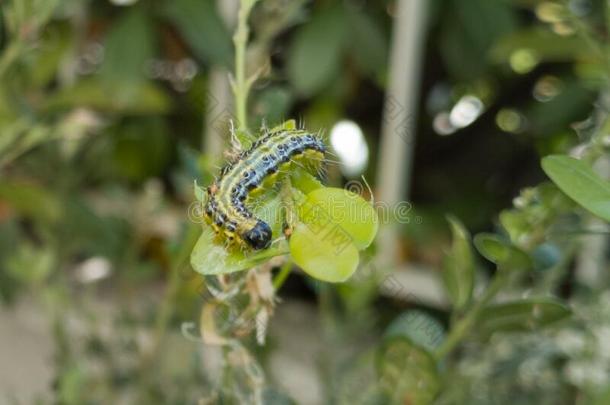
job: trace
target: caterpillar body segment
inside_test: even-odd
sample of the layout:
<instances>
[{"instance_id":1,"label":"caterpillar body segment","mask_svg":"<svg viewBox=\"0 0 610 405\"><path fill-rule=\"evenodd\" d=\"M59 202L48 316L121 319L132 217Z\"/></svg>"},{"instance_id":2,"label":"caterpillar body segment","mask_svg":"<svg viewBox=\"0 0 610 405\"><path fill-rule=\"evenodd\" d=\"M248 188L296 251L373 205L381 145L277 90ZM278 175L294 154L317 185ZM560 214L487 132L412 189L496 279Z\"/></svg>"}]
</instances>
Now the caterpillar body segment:
<instances>
[{"instance_id":1,"label":"caterpillar body segment","mask_svg":"<svg viewBox=\"0 0 610 405\"><path fill-rule=\"evenodd\" d=\"M221 170L219 178L207 189L208 197L204 212L204 217L218 235L230 243L257 250L265 249L269 247L273 238L271 227L265 222L255 217L248 207L250 201L263 190L275 184L281 173L289 173L296 164L300 167L308 166L320 170L325 159L326 147L321 138L302 130L281 130L268 133L252 144L249 149L241 153L236 160L225 165Z\"/></svg>"}]
</instances>

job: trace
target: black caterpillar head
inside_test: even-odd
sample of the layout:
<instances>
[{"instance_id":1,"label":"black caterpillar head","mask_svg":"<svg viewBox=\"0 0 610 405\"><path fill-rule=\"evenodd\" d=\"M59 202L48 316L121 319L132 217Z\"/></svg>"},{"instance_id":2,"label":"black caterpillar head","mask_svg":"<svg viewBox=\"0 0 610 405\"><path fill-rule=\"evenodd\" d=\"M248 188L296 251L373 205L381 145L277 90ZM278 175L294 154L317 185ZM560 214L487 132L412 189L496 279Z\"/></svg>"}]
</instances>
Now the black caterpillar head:
<instances>
[{"instance_id":1,"label":"black caterpillar head","mask_svg":"<svg viewBox=\"0 0 610 405\"><path fill-rule=\"evenodd\" d=\"M259 220L255 226L250 230L246 232L242 235L244 239L249 246L256 250L266 249L270 246L272 238L272 231L268 224L264 222Z\"/></svg>"}]
</instances>

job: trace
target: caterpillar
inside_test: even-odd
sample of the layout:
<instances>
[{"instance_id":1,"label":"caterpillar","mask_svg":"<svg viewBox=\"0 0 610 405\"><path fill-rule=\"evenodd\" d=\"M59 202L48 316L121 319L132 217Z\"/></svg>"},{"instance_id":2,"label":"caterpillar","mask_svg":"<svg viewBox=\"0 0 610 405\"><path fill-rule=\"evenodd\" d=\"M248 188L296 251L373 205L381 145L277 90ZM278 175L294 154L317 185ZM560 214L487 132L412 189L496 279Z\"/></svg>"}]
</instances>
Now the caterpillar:
<instances>
[{"instance_id":1,"label":"caterpillar","mask_svg":"<svg viewBox=\"0 0 610 405\"><path fill-rule=\"evenodd\" d=\"M231 243L249 247L254 250L261 250L269 247L273 239L271 226L255 216L248 207L248 200L266 185L271 185L277 182L279 173L290 171L292 165L301 162L313 165L320 169L325 158L326 146L321 138L303 130L281 129L267 133L252 144L250 148L240 154L237 159L226 164L220 171L220 175L207 189L207 200L204 210L204 217L218 235L226 239Z\"/></svg>"}]
</instances>

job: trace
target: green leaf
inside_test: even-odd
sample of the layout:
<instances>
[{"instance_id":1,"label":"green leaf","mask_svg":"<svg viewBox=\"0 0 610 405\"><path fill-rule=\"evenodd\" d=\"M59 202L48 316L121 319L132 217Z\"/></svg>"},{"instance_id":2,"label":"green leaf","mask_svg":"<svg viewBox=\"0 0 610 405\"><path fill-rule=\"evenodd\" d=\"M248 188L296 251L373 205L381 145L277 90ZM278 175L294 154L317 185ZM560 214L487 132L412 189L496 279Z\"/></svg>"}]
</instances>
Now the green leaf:
<instances>
[{"instance_id":1,"label":"green leaf","mask_svg":"<svg viewBox=\"0 0 610 405\"><path fill-rule=\"evenodd\" d=\"M146 80L145 73L145 64L154 54L153 34L152 23L142 7L132 7L123 13L111 28L106 38L105 44L104 61L100 72L104 81L108 83L119 92L119 98L124 93L132 92Z\"/></svg>"},{"instance_id":2,"label":"green leaf","mask_svg":"<svg viewBox=\"0 0 610 405\"><path fill-rule=\"evenodd\" d=\"M513 243L517 243L521 241L523 237L527 236L531 228L527 220L526 215L522 211L516 210L505 210L500 213L499 218L503 228L505 229Z\"/></svg>"},{"instance_id":3,"label":"green leaf","mask_svg":"<svg viewBox=\"0 0 610 405\"><path fill-rule=\"evenodd\" d=\"M471 299L474 283L474 261L470 241L470 236L468 232L457 218L452 217L448 217L453 237L453 241L451 249L444 258L443 265L443 281L455 308L458 310L462 309Z\"/></svg>"},{"instance_id":4,"label":"green leaf","mask_svg":"<svg viewBox=\"0 0 610 405\"><path fill-rule=\"evenodd\" d=\"M356 248L341 230L336 231L342 241L338 244L333 243L329 238L335 238L334 233L326 237L328 230L318 230L313 223L308 224L298 223L290 239L290 251L294 262L298 265L310 276L326 282L342 282L348 279L357 269L359 262L359 254Z\"/></svg>"},{"instance_id":5,"label":"green leaf","mask_svg":"<svg viewBox=\"0 0 610 405\"><path fill-rule=\"evenodd\" d=\"M221 65L230 66L232 62L232 47L230 35L224 24L217 14L213 0L174 0L167 2L165 14L180 32L197 56L203 61L216 63Z\"/></svg>"},{"instance_id":6,"label":"green leaf","mask_svg":"<svg viewBox=\"0 0 610 405\"><path fill-rule=\"evenodd\" d=\"M68 27L59 26L48 30L43 39L38 51L27 56L31 58L28 62L30 71L29 74L28 84L34 88L43 88L56 77L58 69L62 66L62 60L74 45L75 38L68 29Z\"/></svg>"},{"instance_id":7,"label":"green leaf","mask_svg":"<svg viewBox=\"0 0 610 405\"><path fill-rule=\"evenodd\" d=\"M293 95L288 87L289 86L270 86L259 93L255 96L256 104L254 108L258 115L267 122L276 122L280 120L288 114L293 102Z\"/></svg>"},{"instance_id":8,"label":"green leaf","mask_svg":"<svg viewBox=\"0 0 610 405\"><path fill-rule=\"evenodd\" d=\"M42 143L52 139L54 134L53 129L47 126L36 124L28 119L23 118L10 124L2 126L3 130L2 137L0 137L0 166L10 162Z\"/></svg>"},{"instance_id":9,"label":"green leaf","mask_svg":"<svg viewBox=\"0 0 610 405\"><path fill-rule=\"evenodd\" d=\"M276 126L272 128L269 132L274 132L284 130L288 131L292 130L296 130L298 127L297 123L295 119L289 119Z\"/></svg>"},{"instance_id":10,"label":"green leaf","mask_svg":"<svg viewBox=\"0 0 610 405\"><path fill-rule=\"evenodd\" d=\"M281 392L275 390L271 388L266 388L263 394L263 404L268 405L295 405L296 403L287 395Z\"/></svg>"},{"instance_id":11,"label":"green leaf","mask_svg":"<svg viewBox=\"0 0 610 405\"><path fill-rule=\"evenodd\" d=\"M542 161L542 166L545 172L561 190L580 205L592 213L610 222L610 183L602 178L594 172L590 166L584 162L564 155L555 155L546 157Z\"/></svg>"},{"instance_id":12,"label":"green leaf","mask_svg":"<svg viewBox=\"0 0 610 405\"><path fill-rule=\"evenodd\" d=\"M345 14L340 6L334 6L317 14L295 34L295 38L290 48L288 59L287 73L290 80L297 92L304 96L310 96L321 90L330 83L332 79L338 75L342 56L342 49L347 39L348 33Z\"/></svg>"},{"instance_id":13,"label":"green leaf","mask_svg":"<svg viewBox=\"0 0 610 405\"><path fill-rule=\"evenodd\" d=\"M113 135L112 140L113 151L112 158L112 167L118 174L131 180L141 180L154 175L160 175L165 168L171 156L172 144L166 122L161 117L136 117L134 118L124 119Z\"/></svg>"},{"instance_id":14,"label":"green leaf","mask_svg":"<svg viewBox=\"0 0 610 405\"><path fill-rule=\"evenodd\" d=\"M498 40L514 31L517 25L517 19L514 11L508 3L502 1L470 0L466 2L458 0L453 0L453 6L455 13L455 18L462 23L463 34L472 47L482 55Z\"/></svg>"},{"instance_id":15,"label":"green leaf","mask_svg":"<svg viewBox=\"0 0 610 405\"><path fill-rule=\"evenodd\" d=\"M440 388L440 381L435 360L429 352L413 344L408 337L394 337L386 340L380 349L377 360L377 367L381 388L387 397L389 404L397 404L427 405L431 403L438 393Z\"/></svg>"},{"instance_id":16,"label":"green leaf","mask_svg":"<svg viewBox=\"0 0 610 405\"><path fill-rule=\"evenodd\" d=\"M99 79L90 78L81 80L74 85L63 89L59 92L46 100L44 107L49 112L53 112L80 107L87 107L99 110L104 112L130 114L165 114L171 109L171 100L162 89L151 82L147 82L127 93L115 92L116 89L102 83ZM122 94L116 99L115 94Z\"/></svg>"},{"instance_id":17,"label":"green leaf","mask_svg":"<svg viewBox=\"0 0 610 405\"><path fill-rule=\"evenodd\" d=\"M569 61L580 57L584 57L590 59L594 55L581 36L576 35L568 36L559 36L551 30L540 27L527 30L521 30L517 31L511 35L503 38L495 44L491 52L491 58L494 62L501 63L507 62L514 51L525 49L533 51L537 57L544 61L554 62L561 61Z\"/></svg>"},{"instance_id":18,"label":"green leaf","mask_svg":"<svg viewBox=\"0 0 610 405\"><path fill-rule=\"evenodd\" d=\"M56 261L56 254L52 249L48 248L41 249L34 246L29 243L22 243L16 251L12 255L7 258L6 265L7 272L15 279L25 283L29 283L38 284L43 282L49 275L52 271Z\"/></svg>"},{"instance_id":19,"label":"green leaf","mask_svg":"<svg viewBox=\"0 0 610 405\"><path fill-rule=\"evenodd\" d=\"M302 170L296 170L290 173L291 183L293 186L302 192L307 194L317 189L323 188L324 186L317 178L310 173L306 171Z\"/></svg>"},{"instance_id":20,"label":"green leaf","mask_svg":"<svg viewBox=\"0 0 610 405\"><path fill-rule=\"evenodd\" d=\"M439 47L447 69L453 77L465 80L473 80L484 74L489 67L485 59L490 48L501 38L513 31L516 26L514 12L509 5L502 1L474 0L463 1L455 0L451 2L442 2L450 5L449 17L443 22L439 40Z\"/></svg>"},{"instance_id":21,"label":"green leaf","mask_svg":"<svg viewBox=\"0 0 610 405\"><path fill-rule=\"evenodd\" d=\"M442 342L445 336L444 329L441 323L435 318L423 311L415 309L406 311L398 317L394 319L384 334L384 339L388 339L396 337L406 337L414 344L432 353Z\"/></svg>"},{"instance_id":22,"label":"green leaf","mask_svg":"<svg viewBox=\"0 0 610 405\"><path fill-rule=\"evenodd\" d=\"M273 257L280 255L287 254L288 250L285 242L281 241L272 245L269 249L261 252L240 252L242 251L228 252L224 245L216 242L214 233L210 226L204 225L203 231L196 244L191 254L191 264L194 270L203 275L224 274L249 269L268 260Z\"/></svg>"},{"instance_id":23,"label":"green leaf","mask_svg":"<svg viewBox=\"0 0 610 405\"><path fill-rule=\"evenodd\" d=\"M507 241L494 234L481 233L476 235L474 239L474 244L477 249L485 258L503 268L518 270L524 270L532 267L532 263L527 253L512 245Z\"/></svg>"},{"instance_id":24,"label":"green leaf","mask_svg":"<svg viewBox=\"0 0 610 405\"><path fill-rule=\"evenodd\" d=\"M356 62L362 70L368 73L380 73L386 66L388 50L387 41L382 30L377 21L367 14L359 11L351 11L347 13L350 26L350 31L353 35L352 41L350 42L351 52Z\"/></svg>"},{"instance_id":25,"label":"green leaf","mask_svg":"<svg viewBox=\"0 0 610 405\"><path fill-rule=\"evenodd\" d=\"M480 313L478 328L485 333L489 333L497 331L529 331L538 329L544 327L567 317L571 314L571 310L558 300L550 298L535 298L493 305L487 307Z\"/></svg>"},{"instance_id":26,"label":"green leaf","mask_svg":"<svg viewBox=\"0 0 610 405\"><path fill-rule=\"evenodd\" d=\"M308 214L304 211L315 210L317 206L327 213L333 225L338 226L347 233L359 251L368 247L373 241L377 233L379 224L377 212L371 204L358 195L347 190L339 188L326 188L316 189L307 195L305 204L301 208L301 216Z\"/></svg>"},{"instance_id":27,"label":"green leaf","mask_svg":"<svg viewBox=\"0 0 610 405\"><path fill-rule=\"evenodd\" d=\"M290 241L290 250L294 260L306 273L315 278L329 282L341 282L347 280L355 271L359 263L359 257L358 250L364 249L370 245L375 238L378 227L378 221L377 214L373 207L359 196L344 189L332 188L319 188L308 194L298 208L300 221L293 231Z\"/></svg>"},{"instance_id":28,"label":"green leaf","mask_svg":"<svg viewBox=\"0 0 610 405\"><path fill-rule=\"evenodd\" d=\"M194 194L198 202L203 203L207 200L207 194L205 188L201 187L197 182L197 180L194 180Z\"/></svg>"},{"instance_id":29,"label":"green leaf","mask_svg":"<svg viewBox=\"0 0 610 405\"><path fill-rule=\"evenodd\" d=\"M9 207L25 217L52 223L58 220L61 216L63 211L60 199L46 189L35 184L31 183L3 180L0 184L0 200L6 203Z\"/></svg>"},{"instance_id":30,"label":"green leaf","mask_svg":"<svg viewBox=\"0 0 610 405\"><path fill-rule=\"evenodd\" d=\"M591 405L605 405L610 403L610 387L606 387L598 391L590 392L586 395L589 397L585 402L586 404Z\"/></svg>"},{"instance_id":31,"label":"green leaf","mask_svg":"<svg viewBox=\"0 0 610 405\"><path fill-rule=\"evenodd\" d=\"M528 121L529 132L540 135L554 135L558 132L563 131L572 123L579 120L590 111L590 106L594 99L594 93L589 90L581 81L573 80L564 80L561 85L561 90L559 94L548 101L543 103L538 102L534 102L525 114Z\"/></svg>"},{"instance_id":32,"label":"green leaf","mask_svg":"<svg viewBox=\"0 0 610 405\"><path fill-rule=\"evenodd\" d=\"M500 262L505 260L509 254L505 242L501 240L498 236L491 234L476 234L474 241L476 247L483 256L487 259L495 263Z\"/></svg>"}]
</instances>

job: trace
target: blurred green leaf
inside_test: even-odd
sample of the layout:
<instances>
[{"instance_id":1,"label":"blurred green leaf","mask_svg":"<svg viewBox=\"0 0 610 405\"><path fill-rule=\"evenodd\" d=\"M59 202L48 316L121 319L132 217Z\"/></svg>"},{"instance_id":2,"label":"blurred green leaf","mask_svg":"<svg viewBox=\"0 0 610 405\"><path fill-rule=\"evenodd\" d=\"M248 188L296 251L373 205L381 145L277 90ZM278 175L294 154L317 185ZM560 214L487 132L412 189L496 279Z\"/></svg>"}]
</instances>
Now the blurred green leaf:
<instances>
[{"instance_id":1,"label":"blurred green leaf","mask_svg":"<svg viewBox=\"0 0 610 405\"><path fill-rule=\"evenodd\" d=\"M56 261L56 254L49 246L38 248L28 243L21 243L17 249L6 261L6 270L14 279L26 284L38 284L43 282L51 273Z\"/></svg>"},{"instance_id":2,"label":"blurred green leaf","mask_svg":"<svg viewBox=\"0 0 610 405\"><path fill-rule=\"evenodd\" d=\"M0 220L0 268L5 269L7 260L15 250L15 241L22 240L25 236L17 219ZM0 271L0 303L13 303L20 293L20 284L11 276L5 271Z\"/></svg>"},{"instance_id":3,"label":"blurred green leaf","mask_svg":"<svg viewBox=\"0 0 610 405\"><path fill-rule=\"evenodd\" d=\"M483 54L498 40L514 31L517 25L516 17L513 10L507 2L503 1L472 0L466 1L454 0L454 4L455 16L461 21L465 34L472 46Z\"/></svg>"},{"instance_id":4,"label":"blurred green leaf","mask_svg":"<svg viewBox=\"0 0 610 405\"><path fill-rule=\"evenodd\" d=\"M212 0L173 0L167 3L166 14L169 19L176 27L199 58L204 61L229 66L232 64L232 46L230 36L224 24L218 15Z\"/></svg>"},{"instance_id":5,"label":"blurred green leaf","mask_svg":"<svg viewBox=\"0 0 610 405\"><path fill-rule=\"evenodd\" d=\"M141 115L146 114L165 114L171 110L171 100L161 88L151 82L147 82L128 93L122 93L103 84L99 79L89 78L78 81L75 85L64 88L54 95L48 98L45 103L45 108L50 112L81 107L87 107L99 110L103 112ZM117 93L122 96L117 97Z\"/></svg>"},{"instance_id":6,"label":"blurred green leaf","mask_svg":"<svg viewBox=\"0 0 610 405\"><path fill-rule=\"evenodd\" d=\"M542 166L545 172L562 191L583 207L592 213L610 222L610 182L606 181L596 174L588 164L580 160L561 155L555 155L546 157L542 159Z\"/></svg>"},{"instance_id":7,"label":"blurred green leaf","mask_svg":"<svg viewBox=\"0 0 610 405\"><path fill-rule=\"evenodd\" d=\"M154 48L152 23L146 11L143 7L134 6L126 9L111 28L105 39L104 61L101 68L101 74L105 82L110 83L110 87L118 93L112 97L124 98L122 94L136 92L138 87L146 80L145 73L145 65L154 55Z\"/></svg>"},{"instance_id":8,"label":"blurred green leaf","mask_svg":"<svg viewBox=\"0 0 610 405\"><path fill-rule=\"evenodd\" d=\"M207 200L207 194L206 190L197 183L197 180L194 180L194 194L196 198L197 201L203 203Z\"/></svg>"},{"instance_id":9,"label":"blurred green leaf","mask_svg":"<svg viewBox=\"0 0 610 405\"><path fill-rule=\"evenodd\" d=\"M527 235L530 230L530 226L524 213L518 210L505 210L500 213L499 217L501 225L505 229L513 243L519 243L523 237Z\"/></svg>"},{"instance_id":10,"label":"blurred green leaf","mask_svg":"<svg viewBox=\"0 0 610 405\"><path fill-rule=\"evenodd\" d=\"M33 123L30 119L23 118L3 127L3 135L0 139L0 166L5 165L13 161L25 153L42 143L52 138L53 132L50 127Z\"/></svg>"},{"instance_id":11,"label":"blurred green leaf","mask_svg":"<svg viewBox=\"0 0 610 405\"><path fill-rule=\"evenodd\" d=\"M565 318L569 316L572 312L564 304L557 300L549 298L534 298L492 305L486 308L480 313L478 328L485 333L489 333L499 331L529 331L541 328Z\"/></svg>"},{"instance_id":12,"label":"blurred green leaf","mask_svg":"<svg viewBox=\"0 0 610 405\"><path fill-rule=\"evenodd\" d=\"M560 93L549 101L543 102L534 102L525 114L530 124L530 131L537 136L552 135L567 128L574 122L585 118L590 111L591 103L594 98L593 93L580 82L573 80L567 80L561 83Z\"/></svg>"},{"instance_id":13,"label":"blurred green leaf","mask_svg":"<svg viewBox=\"0 0 610 405\"><path fill-rule=\"evenodd\" d=\"M474 244L477 249L485 258L503 268L518 270L530 269L532 266L531 260L525 252L509 243L509 242L494 234L483 233L475 235Z\"/></svg>"},{"instance_id":14,"label":"blurred green leaf","mask_svg":"<svg viewBox=\"0 0 610 405\"><path fill-rule=\"evenodd\" d=\"M375 74L383 71L386 67L388 52L388 41L385 37L380 25L369 15L359 11L350 9L347 13L351 37L350 46L351 52L356 62L364 72Z\"/></svg>"},{"instance_id":15,"label":"blurred green leaf","mask_svg":"<svg viewBox=\"0 0 610 405\"><path fill-rule=\"evenodd\" d=\"M488 67L485 58L491 46L503 37L511 33L516 27L514 12L506 2L498 1L477 0L467 1L454 0L451 4L451 12L447 13L447 17L443 24L439 44L446 67L454 77L465 80L475 79L483 74Z\"/></svg>"},{"instance_id":16,"label":"blurred green leaf","mask_svg":"<svg viewBox=\"0 0 610 405\"><path fill-rule=\"evenodd\" d=\"M440 391L440 382L435 360L429 352L417 346L408 338L403 337L391 337L385 341L380 348L377 360L377 368L381 387L387 398L389 404L429 405Z\"/></svg>"},{"instance_id":17,"label":"blurred green leaf","mask_svg":"<svg viewBox=\"0 0 610 405\"><path fill-rule=\"evenodd\" d=\"M5 202L8 206L19 214L26 217L47 222L54 222L59 220L63 211L61 203L58 197L44 188L36 184L4 179L0 184L0 200Z\"/></svg>"},{"instance_id":18,"label":"blurred green leaf","mask_svg":"<svg viewBox=\"0 0 610 405\"><path fill-rule=\"evenodd\" d=\"M588 397L584 404L591 405L605 405L610 403L610 387L606 387L600 391L597 391L592 393L588 393Z\"/></svg>"},{"instance_id":19,"label":"blurred green leaf","mask_svg":"<svg viewBox=\"0 0 610 405\"><path fill-rule=\"evenodd\" d=\"M75 365L69 365L65 371L59 376L58 383L58 398L61 403L68 405L76 405L82 402L85 396L85 394L87 379L80 367L74 364Z\"/></svg>"},{"instance_id":20,"label":"blurred green leaf","mask_svg":"<svg viewBox=\"0 0 610 405\"><path fill-rule=\"evenodd\" d=\"M474 261L472 251L470 244L470 236L468 232L457 218L450 216L447 219L450 224L453 238L451 249L445 256L443 262L443 281L456 310L462 309L471 299L474 283Z\"/></svg>"},{"instance_id":21,"label":"blurred green leaf","mask_svg":"<svg viewBox=\"0 0 610 405\"><path fill-rule=\"evenodd\" d=\"M581 57L591 59L594 55L583 37L577 35L565 36L560 36L546 28L540 27L536 27L531 29L523 29L503 38L496 43L490 52L491 60L497 63L506 63L514 52L520 50L528 50L533 52L540 60L549 62L568 61Z\"/></svg>"},{"instance_id":22,"label":"blurred green leaf","mask_svg":"<svg viewBox=\"0 0 610 405\"><path fill-rule=\"evenodd\" d=\"M339 74L343 46L348 39L347 21L345 13L340 5L336 5L316 13L309 22L301 27L296 33L288 55L287 68L288 77L298 93L304 96L310 96L324 88L331 80Z\"/></svg>"},{"instance_id":23,"label":"blurred green leaf","mask_svg":"<svg viewBox=\"0 0 610 405\"><path fill-rule=\"evenodd\" d=\"M74 38L70 35L70 31L64 26L55 27L44 35L40 45L40 51L32 54L28 55L27 61L30 71L28 77L29 81L28 85L34 88L43 88L56 77L58 69L62 66L61 62L73 45Z\"/></svg>"},{"instance_id":24,"label":"blurred green leaf","mask_svg":"<svg viewBox=\"0 0 610 405\"><path fill-rule=\"evenodd\" d=\"M280 86L272 86L263 90L255 97L256 101L255 110L258 116L267 123L273 123L278 122L287 116L292 105L293 101L293 96L288 87Z\"/></svg>"},{"instance_id":25,"label":"blurred green leaf","mask_svg":"<svg viewBox=\"0 0 610 405\"><path fill-rule=\"evenodd\" d=\"M264 405L295 405L296 403L287 395L281 392L277 391L273 389L267 388L263 394L263 401Z\"/></svg>"},{"instance_id":26,"label":"blurred green leaf","mask_svg":"<svg viewBox=\"0 0 610 405\"><path fill-rule=\"evenodd\" d=\"M122 123L113 137L113 168L120 176L136 181L161 174L166 168L172 153L172 145L166 123L159 116L158 117L136 118L129 119Z\"/></svg>"},{"instance_id":27,"label":"blurred green leaf","mask_svg":"<svg viewBox=\"0 0 610 405\"><path fill-rule=\"evenodd\" d=\"M442 342L445 336L444 329L441 323L435 318L424 311L415 309L406 311L391 322L384 335L384 339L399 337L407 337L412 343L432 353Z\"/></svg>"},{"instance_id":28,"label":"blurred green leaf","mask_svg":"<svg viewBox=\"0 0 610 405\"><path fill-rule=\"evenodd\" d=\"M70 214L62 217L62 231L70 237L63 238L65 245L61 247L66 251L78 252L79 255L92 256L102 256L117 261L124 257L128 250L133 248L133 244L129 243L133 235L130 231L129 225L124 218L113 216L99 216L89 204L79 196L75 195L62 201L62 210Z\"/></svg>"}]
</instances>

